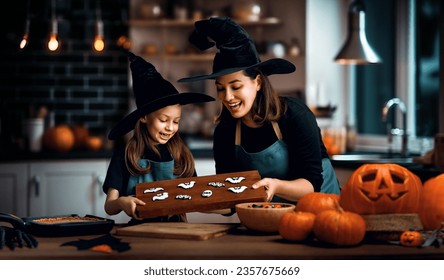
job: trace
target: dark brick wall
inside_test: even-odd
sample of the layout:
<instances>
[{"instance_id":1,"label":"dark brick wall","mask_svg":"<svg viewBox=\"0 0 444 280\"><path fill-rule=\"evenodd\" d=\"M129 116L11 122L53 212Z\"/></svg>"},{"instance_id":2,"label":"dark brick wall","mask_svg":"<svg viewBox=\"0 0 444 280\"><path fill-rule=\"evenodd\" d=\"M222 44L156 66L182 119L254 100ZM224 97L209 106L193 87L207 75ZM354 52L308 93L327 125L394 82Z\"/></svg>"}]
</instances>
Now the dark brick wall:
<instances>
[{"instance_id":1,"label":"dark brick wall","mask_svg":"<svg viewBox=\"0 0 444 280\"><path fill-rule=\"evenodd\" d=\"M41 106L46 106L54 115L55 123L85 124L93 134L105 136L110 128L127 113L128 103L128 68L127 59L123 49L116 45L117 38L122 35L128 36L128 0L99 0L106 44L104 52L98 53L92 50L92 42L95 34L96 0L55 0L56 13L59 24L59 39L62 45L58 51L51 53L46 49L51 17L51 0L30 1L29 12L31 21L30 32L30 44L23 50L19 50L19 44L25 28L27 0L8 1L8 8L3 9L3 18L7 12L13 20L0 26L1 37L0 54L0 109L1 125L0 129L2 145L16 145L22 137L22 122Z\"/></svg>"}]
</instances>

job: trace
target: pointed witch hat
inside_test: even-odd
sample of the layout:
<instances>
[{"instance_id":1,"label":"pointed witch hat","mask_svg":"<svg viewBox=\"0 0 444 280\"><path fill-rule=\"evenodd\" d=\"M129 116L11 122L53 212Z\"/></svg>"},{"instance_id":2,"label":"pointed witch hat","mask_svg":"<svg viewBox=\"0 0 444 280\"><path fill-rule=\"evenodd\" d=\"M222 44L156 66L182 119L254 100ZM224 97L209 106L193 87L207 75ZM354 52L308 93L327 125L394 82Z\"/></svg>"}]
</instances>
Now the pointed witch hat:
<instances>
[{"instance_id":1,"label":"pointed witch hat","mask_svg":"<svg viewBox=\"0 0 444 280\"><path fill-rule=\"evenodd\" d=\"M177 90L169 81L165 80L152 64L128 51L133 83L133 92L137 109L126 116L118 123L113 127L108 136L108 138L112 140L122 136L134 129L137 122L140 118L150 113L167 106L177 104L185 105L192 103L200 103L214 101L214 97L201 93L195 93L191 92L179 93Z\"/></svg>"},{"instance_id":2,"label":"pointed witch hat","mask_svg":"<svg viewBox=\"0 0 444 280\"><path fill-rule=\"evenodd\" d=\"M286 74L294 72L296 68L292 63L284 59L276 58L270 59L262 62L257 51L253 41L245 30L230 18L226 17L214 17L207 19L195 22L195 28L189 37L189 41L201 50L206 50L216 45L219 51L216 54L213 61L213 74L195 76L179 79L178 82L189 82L207 79L213 79L219 76L228 74L243 70L258 68L266 75L279 74ZM214 41L209 41L208 37Z\"/></svg>"}]
</instances>

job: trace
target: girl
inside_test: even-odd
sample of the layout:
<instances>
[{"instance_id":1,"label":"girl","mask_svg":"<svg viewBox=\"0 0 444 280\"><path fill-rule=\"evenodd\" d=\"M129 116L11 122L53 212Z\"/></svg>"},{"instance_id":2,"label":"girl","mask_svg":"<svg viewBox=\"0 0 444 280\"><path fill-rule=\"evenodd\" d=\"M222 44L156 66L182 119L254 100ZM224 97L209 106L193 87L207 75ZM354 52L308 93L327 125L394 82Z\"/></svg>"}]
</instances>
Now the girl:
<instances>
[{"instance_id":1,"label":"girl","mask_svg":"<svg viewBox=\"0 0 444 280\"><path fill-rule=\"evenodd\" d=\"M279 96L273 88L268 78L269 75L295 72L295 66L287 60L276 58L261 62L253 42L246 31L229 18L221 17L195 22L195 29L190 37L190 41L202 50L215 45L206 38L212 38L219 50L214 59L212 74L180 79L180 83L206 79L214 79L218 98L224 104L214 134L213 148L217 173L232 172L257 169L263 178L254 184L253 188L265 188L268 199L273 201L294 202L306 194L314 191L339 194L339 185L321 137L320 130L314 115L305 104L295 98Z\"/></svg>"},{"instance_id":2,"label":"girl","mask_svg":"<svg viewBox=\"0 0 444 280\"><path fill-rule=\"evenodd\" d=\"M194 103L214 101L214 98L204 94L194 93L179 93L170 82L164 80L152 65L141 58L130 53L129 57L132 74L134 92L137 109L124 118L110 131L108 138L112 140L121 137L134 129L133 135L128 141L125 148L114 153L109 166L103 187L103 191L107 194L105 205L105 212L110 215L115 215L123 211L134 220L141 220L137 215L136 209L138 205L146 205L143 201L135 197L135 187L137 183L173 179L179 177L191 177L196 176L192 154L181 139L178 132L181 115L181 105ZM147 219L143 221L186 221L185 214L168 217L160 217Z\"/></svg>"}]
</instances>

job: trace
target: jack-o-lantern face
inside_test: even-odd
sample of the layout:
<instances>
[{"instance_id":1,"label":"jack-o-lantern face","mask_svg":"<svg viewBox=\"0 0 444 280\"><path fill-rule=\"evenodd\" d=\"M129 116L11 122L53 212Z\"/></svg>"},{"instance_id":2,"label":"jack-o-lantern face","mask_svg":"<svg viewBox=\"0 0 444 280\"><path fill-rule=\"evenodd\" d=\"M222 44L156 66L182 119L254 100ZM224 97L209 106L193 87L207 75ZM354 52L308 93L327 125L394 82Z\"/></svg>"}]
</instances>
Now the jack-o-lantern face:
<instances>
[{"instance_id":1,"label":"jack-o-lantern face","mask_svg":"<svg viewBox=\"0 0 444 280\"><path fill-rule=\"evenodd\" d=\"M401 233L400 238L400 244L404 246L411 247L417 247L422 245L423 243L423 238L420 232L411 230L409 230Z\"/></svg>"},{"instance_id":2,"label":"jack-o-lantern face","mask_svg":"<svg viewBox=\"0 0 444 280\"><path fill-rule=\"evenodd\" d=\"M418 209L422 184L418 177L407 169L397 164L364 164L355 171L350 177L347 183L341 191L340 200L340 204L345 210L363 214L407 213L416 213Z\"/></svg>"}]
</instances>

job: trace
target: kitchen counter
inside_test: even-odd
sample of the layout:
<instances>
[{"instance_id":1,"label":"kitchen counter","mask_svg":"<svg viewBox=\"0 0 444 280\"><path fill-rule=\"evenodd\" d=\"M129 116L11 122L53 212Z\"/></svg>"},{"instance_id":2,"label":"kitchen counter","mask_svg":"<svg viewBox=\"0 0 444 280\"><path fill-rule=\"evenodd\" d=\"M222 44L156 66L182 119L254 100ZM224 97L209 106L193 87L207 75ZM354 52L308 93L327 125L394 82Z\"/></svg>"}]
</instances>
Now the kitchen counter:
<instances>
[{"instance_id":1,"label":"kitchen counter","mask_svg":"<svg viewBox=\"0 0 444 280\"><path fill-rule=\"evenodd\" d=\"M16 248L13 252L7 248L0 249L0 258L5 260L62 259L76 260L95 259L105 260L110 259L131 259L135 260L152 259L185 259L189 260L206 259L301 259L309 260L313 259L322 260L355 259L353 260L384 259L396 260L403 259L444 259L444 247L412 248L389 244L365 244L358 246L346 248L339 248L318 243L306 244L289 242L284 240L278 234L272 235L259 235L248 231L239 225L229 234L219 237L202 241L192 240L168 239L141 237L117 236L123 242L128 242L131 247L129 251L119 252L103 253L86 250L79 250L73 246L59 246L65 242L96 238L101 235L87 236L57 237L37 237L39 244L38 248L33 249L25 248Z\"/></svg>"}]
</instances>

